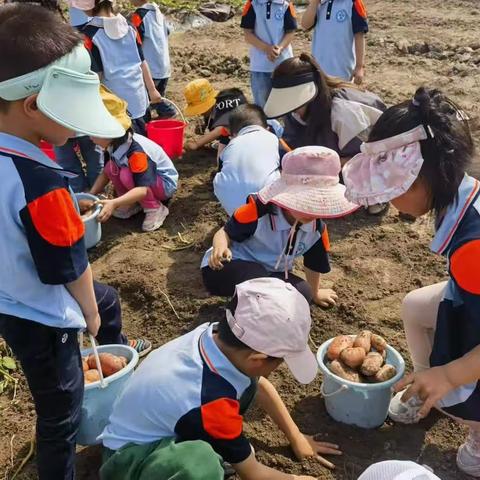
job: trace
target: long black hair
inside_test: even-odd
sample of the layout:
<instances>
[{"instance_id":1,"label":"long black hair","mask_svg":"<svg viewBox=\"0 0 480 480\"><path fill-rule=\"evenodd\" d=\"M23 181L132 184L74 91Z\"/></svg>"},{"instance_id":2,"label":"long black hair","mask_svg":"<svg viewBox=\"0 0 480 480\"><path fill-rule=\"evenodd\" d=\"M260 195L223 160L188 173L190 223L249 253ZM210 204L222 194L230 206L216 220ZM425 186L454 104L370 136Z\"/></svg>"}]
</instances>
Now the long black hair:
<instances>
[{"instance_id":1,"label":"long black hair","mask_svg":"<svg viewBox=\"0 0 480 480\"><path fill-rule=\"evenodd\" d=\"M418 177L422 180L429 190L431 197L431 208L437 216L456 199L458 188L463 178L466 169L473 159L475 149L466 115L463 110L439 90L422 87L416 91L413 100L408 100L386 110L374 126L369 136L369 142L382 140L410 130L420 125L424 125L433 135L421 142L421 149L424 162Z\"/></svg>"}]
</instances>

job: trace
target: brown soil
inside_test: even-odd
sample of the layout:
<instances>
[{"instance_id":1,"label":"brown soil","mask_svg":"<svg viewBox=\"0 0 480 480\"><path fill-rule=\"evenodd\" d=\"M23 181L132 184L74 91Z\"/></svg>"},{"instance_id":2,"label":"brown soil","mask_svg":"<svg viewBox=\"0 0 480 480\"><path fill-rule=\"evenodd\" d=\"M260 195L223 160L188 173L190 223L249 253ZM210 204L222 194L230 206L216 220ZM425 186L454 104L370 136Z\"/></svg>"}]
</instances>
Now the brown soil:
<instances>
[{"instance_id":1,"label":"brown soil","mask_svg":"<svg viewBox=\"0 0 480 480\"><path fill-rule=\"evenodd\" d=\"M141 218L121 222L113 220L105 226L101 245L90 254L97 278L118 287L123 301L125 330L129 336L146 336L159 346L202 322L215 320L221 316L222 299L209 297L203 289L199 269L200 258L225 217L213 197L210 178L214 169L214 153L206 151L187 155L177 163L181 178L179 192L171 206L171 214L159 233L140 234ZM324 282L334 285L340 297L339 306L329 311L313 308L314 326L312 336L317 345L337 334L354 332L366 327L382 334L408 359L405 338L399 316L400 299L410 290L439 281L445 277L445 263L428 252L432 226L428 218L411 223L402 221L393 207L383 218L372 218L361 212L346 219L329 222L333 248L332 259L333 269ZM368 37L368 69L367 87L392 103L411 97L416 87L423 83L443 88L470 113L477 144L480 139L478 124L480 108L480 44L477 33L480 16L476 0L458 0L454 2L369 0L371 31ZM455 454L465 435L463 428L435 413L418 425L405 427L387 423L378 430L366 431L337 424L327 416L320 394L321 378L308 387L299 386L283 367L272 379L299 425L307 433L321 433L323 438L339 443L346 454L336 461L336 472L329 472L314 462L298 463L269 419L254 412L245 428L262 462L288 472L314 475L321 479L354 480L370 463L386 459L410 459L430 465L443 480L465 479L455 467ZM175 70L170 86L170 97L182 104L182 86L199 75L208 75L218 88L229 86L248 86L247 50L238 27L238 18L225 24L218 24L203 30L174 34L170 42ZM36 415L23 379L13 401L13 392L0 396L0 478L8 478L27 453ZM98 447L81 450L78 456L78 479L95 479L100 459ZM37 478L31 461L17 479L24 480ZM308 37L300 33L295 43L297 52L308 47ZM190 245L185 249L178 232ZM178 319L169 304L166 295L175 307Z\"/></svg>"}]
</instances>

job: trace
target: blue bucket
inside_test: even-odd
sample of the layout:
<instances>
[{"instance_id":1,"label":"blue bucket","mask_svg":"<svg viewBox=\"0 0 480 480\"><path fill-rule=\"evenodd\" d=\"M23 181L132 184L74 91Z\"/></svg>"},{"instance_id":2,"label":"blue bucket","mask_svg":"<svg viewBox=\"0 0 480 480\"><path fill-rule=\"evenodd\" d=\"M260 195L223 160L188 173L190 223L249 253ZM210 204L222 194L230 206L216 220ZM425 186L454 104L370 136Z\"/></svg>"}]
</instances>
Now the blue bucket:
<instances>
[{"instance_id":1,"label":"blue bucket","mask_svg":"<svg viewBox=\"0 0 480 480\"><path fill-rule=\"evenodd\" d=\"M397 372L396 376L385 382L373 384L355 383L344 379L332 373L325 364L326 354L328 348L333 339L330 339L321 345L317 353L317 360L323 375L322 394L325 400L326 410L334 420L347 424L369 429L381 426L387 418L390 401L392 397L391 387L403 377L405 368L404 360L398 352L390 346L387 347L386 363L390 364L396 367Z\"/></svg>"},{"instance_id":2,"label":"blue bucket","mask_svg":"<svg viewBox=\"0 0 480 480\"><path fill-rule=\"evenodd\" d=\"M88 249L93 248L100 242L102 234L101 225L97 220L97 218L101 210L102 206L98 204L93 211L91 215L82 218L85 228L85 233L84 237L87 250ZM98 197L87 193L77 193L76 196L77 200L88 200L99 201Z\"/></svg>"},{"instance_id":3,"label":"blue bucket","mask_svg":"<svg viewBox=\"0 0 480 480\"><path fill-rule=\"evenodd\" d=\"M98 353L110 353L119 356L125 356L128 360L128 365L118 372L104 379L104 387L102 387L100 381L85 385L85 389L81 414L81 421L77 438L78 445L93 445L102 443L96 439L102 433L108 422L109 417L112 411L114 402L121 393L126 383L132 374L139 359L138 353L132 348L126 345L104 345L97 347ZM84 357L94 352L91 348L82 350L82 356Z\"/></svg>"}]
</instances>

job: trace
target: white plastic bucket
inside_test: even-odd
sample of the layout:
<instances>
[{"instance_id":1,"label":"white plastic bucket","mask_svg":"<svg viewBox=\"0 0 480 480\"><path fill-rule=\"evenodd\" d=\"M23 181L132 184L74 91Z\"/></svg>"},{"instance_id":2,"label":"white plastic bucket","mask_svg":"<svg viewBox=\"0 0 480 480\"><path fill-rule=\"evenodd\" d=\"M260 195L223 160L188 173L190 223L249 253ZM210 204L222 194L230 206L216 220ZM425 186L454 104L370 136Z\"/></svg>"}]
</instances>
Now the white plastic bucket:
<instances>
[{"instance_id":1,"label":"white plastic bucket","mask_svg":"<svg viewBox=\"0 0 480 480\"><path fill-rule=\"evenodd\" d=\"M396 366L397 374L393 378L385 382L372 384L350 382L332 373L325 364L326 351L333 340L332 338L321 345L317 353L317 360L323 375L322 393L327 411L334 420L367 429L381 426L387 417L390 401L392 397L391 387L403 377L405 369L405 363L400 354L391 346L387 347L386 363Z\"/></svg>"},{"instance_id":2,"label":"white plastic bucket","mask_svg":"<svg viewBox=\"0 0 480 480\"><path fill-rule=\"evenodd\" d=\"M114 402L120 394L138 362L139 358L137 351L126 345L104 345L96 347L99 353L110 353L119 356L125 356L128 360L128 365L118 372L108 377L104 378L102 387L101 381L94 382L90 384L85 385L85 389L82 407L80 428L77 437L77 443L80 445L93 445L101 443L96 439L103 431L106 426L113 407ZM82 350L81 354L84 357L93 352L93 348Z\"/></svg>"},{"instance_id":3,"label":"white plastic bucket","mask_svg":"<svg viewBox=\"0 0 480 480\"><path fill-rule=\"evenodd\" d=\"M99 243L102 235L101 224L96 220L101 210L102 206L99 204L97 204L93 211L89 216L82 218L85 228L85 235L84 237L87 250L94 247ZM98 201L99 199L95 196L88 193L77 193L76 196L77 200L89 200Z\"/></svg>"}]
</instances>

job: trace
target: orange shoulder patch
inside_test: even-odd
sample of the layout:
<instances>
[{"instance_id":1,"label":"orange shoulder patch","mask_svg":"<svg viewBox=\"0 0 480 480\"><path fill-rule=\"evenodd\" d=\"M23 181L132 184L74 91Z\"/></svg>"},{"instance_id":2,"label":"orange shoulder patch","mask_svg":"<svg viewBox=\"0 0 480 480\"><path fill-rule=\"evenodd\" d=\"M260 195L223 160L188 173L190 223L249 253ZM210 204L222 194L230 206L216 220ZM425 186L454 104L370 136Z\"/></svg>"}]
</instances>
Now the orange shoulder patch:
<instances>
[{"instance_id":1,"label":"orange shoulder patch","mask_svg":"<svg viewBox=\"0 0 480 480\"><path fill-rule=\"evenodd\" d=\"M142 19L139 14L135 13L134 13L131 18L131 22L136 28L140 26L142 23Z\"/></svg>"},{"instance_id":2,"label":"orange shoulder patch","mask_svg":"<svg viewBox=\"0 0 480 480\"><path fill-rule=\"evenodd\" d=\"M67 190L63 188L59 188L42 196L28 204L28 208L31 218L36 230L42 238L52 245L59 247L70 247L79 241L84 236L84 225L74 205L71 197Z\"/></svg>"},{"instance_id":3,"label":"orange shoulder patch","mask_svg":"<svg viewBox=\"0 0 480 480\"><path fill-rule=\"evenodd\" d=\"M324 225L324 229L323 229L321 237L322 237L322 242L324 246L326 252L330 252L330 248L331 249L329 236L328 229L326 225Z\"/></svg>"},{"instance_id":4,"label":"orange shoulder patch","mask_svg":"<svg viewBox=\"0 0 480 480\"><path fill-rule=\"evenodd\" d=\"M354 7L357 12L362 18L366 19L367 17L367 12L366 7L363 1L364 0L354 0Z\"/></svg>"},{"instance_id":5,"label":"orange shoulder patch","mask_svg":"<svg viewBox=\"0 0 480 480\"><path fill-rule=\"evenodd\" d=\"M134 152L128 159L130 170L134 173L142 173L146 171L148 167L148 158L146 154L142 152Z\"/></svg>"},{"instance_id":6,"label":"orange shoulder patch","mask_svg":"<svg viewBox=\"0 0 480 480\"><path fill-rule=\"evenodd\" d=\"M246 16L247 15L249 11L252 6L252 2L251 0L247 0L247 1L244 6L242 13L242 16Z\"/></svg>"},{"instance_id":7,"label":"orange shoulder patch","mask_svg":"<svg viewBox=\"0 0 480 480\"><path fill-rule=\"evenodd\" d=\"M290 2L289 7L290 13L293 18L296 18L297 16L296 10L294 5L292 0L292 2Z\"/></svg>"},{"instance_id":8,"label":"orange shoulder patch","mask_svg":"<svg viewBox=\"0 0 480 480\"><path fill-rule=\"evenodd\" d=\"M256 203L254 198L251 195L248 199L248 203L240 207L235 211L233 215L234 219L240 223L244 224L251 223L258 220L258 212Z\"/></svg>"},{"instance_id":9,"label":"orange shoulder patch","mask_svg":"<svg viewBox=\"0 0 480 480\"><path fill-rule=\"evenodd\" d=\"M242 433L243 429L243 418L239 413L240 406L238 401L227 398L221 398L201 406L201 412L203 427L206 432L215 439L232 440L239 437Z\"/></svg>"},{"instance_id":10,"label":"orange shoulder patch","mask_svg":"<svg viewBox=\"0 0 480 480\"><path fill-rule=\"evenodd\" d=\"M84 36L84 46L89 52L92 51L93 47L93 41L88 36Z\"/></svg>"},{"instance_id":11,"label":"orange shoulder patch","mask_svg":"<svg viewBox=\"0 0 480 480\"><path fill-rule=\"evenodd\" d=\"M138 44L138 45L142 45L142 40L139 33L137 29L135 30L136 32L136 40Z\"/></svg>"},{"instance_id":12,"label":"orange shoulder patch","mask_svg":"<svg viewBox=\"0 0 480 480\"><path fill-rule=\"evenodd\" d=\"M450 271L457 284L464 290L473 294L480 295L480 240L474 240L465 244L454 252L450 259Z\"/></svg>"},{"instance_id":13,"label":"orange shoulder patch","mask_svg":"<svg viewBox=\"0 0 480 480\"><path fill-rule=\"evenodd\" d=\"M226 127L222 127L221 134L221 136L225 137L229 137L230 135L229 131Z\"/></svg>"}]
</instances>

